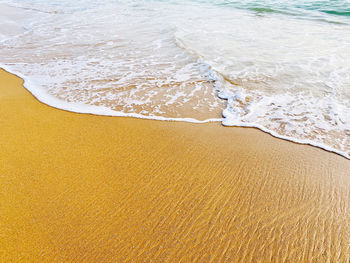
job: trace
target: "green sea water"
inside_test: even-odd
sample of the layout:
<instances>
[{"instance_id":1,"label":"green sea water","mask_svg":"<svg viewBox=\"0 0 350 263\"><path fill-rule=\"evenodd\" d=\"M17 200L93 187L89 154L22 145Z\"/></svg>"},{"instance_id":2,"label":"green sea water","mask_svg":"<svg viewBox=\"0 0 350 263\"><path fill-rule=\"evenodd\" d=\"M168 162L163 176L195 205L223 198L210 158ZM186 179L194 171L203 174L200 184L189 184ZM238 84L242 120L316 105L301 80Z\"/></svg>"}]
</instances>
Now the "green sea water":
<instances>
[{"instance_id":1,"label":"green sea water","mask_svg":"<svg viewBox=\"0 0 350 263\"><path fill-rule=\"evenodd\" d=\"M162 4L166 3L174 5L195 4L203 4L217 6L223 6L229 8L234 8L250 10L254 12L263 13L282 13L298 15L306 15L315 16L325 14L343 16L350 16L350 0L242 0L238 1L218 0L140 0L138 1L127 1L135 5L141 5L146 2L160 3ZM125 0L118 1L112 0L100 0L96 1L88 0L79 0L75 1L61 0L24 0L20 1L16 0L0 0L3 3L23 5L27 7L37 8L40 7L48 7L55 8L58 10L79 10L91 8L111 3L125 2Z\"/></svg>"}]
</instances>

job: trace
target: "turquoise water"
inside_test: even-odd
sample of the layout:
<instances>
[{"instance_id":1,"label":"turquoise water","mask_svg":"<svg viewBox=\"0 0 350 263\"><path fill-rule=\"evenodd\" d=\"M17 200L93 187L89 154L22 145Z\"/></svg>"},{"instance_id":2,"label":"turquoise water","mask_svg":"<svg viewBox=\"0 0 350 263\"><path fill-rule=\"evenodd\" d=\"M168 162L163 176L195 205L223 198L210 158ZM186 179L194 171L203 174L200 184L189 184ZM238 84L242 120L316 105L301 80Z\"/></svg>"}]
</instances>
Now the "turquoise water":
<instances>
[{"instance_id":1,"label":"turquoise water","mask_svg":"<svg viewBox=\"0 0 350 263\"><path fill-rule=\"evenodd\" d=\"M26 87L40 100L52 106L76 112L166 120L199 122L220 121L226 126L240 126L257 127L278 137L301 143L311 144L341 154L346 157L350 157L350 1L276 1L171 0L167 1L155 0L142 1L118 0L89 1L0 0L0 31L0 64L26 79Z\"/></svg>"},{"instance_id":2,"label":"turquoise water","mask_svg":"<svg viewBox=\"0 0 350 263\"><path fill-rule=\"evenodd\" d=\"M166 3L174 5L203 4L221 6L229 8L234 8L250 10L259 13L278 13L298 15L313 16L333 15L340 16L350 16L350 2L347 0L308 1L300 0L289 1L273 0L264 1L260 0L248 0L236 1L214 0L170 0L166 1L158 0L145 0L143 1L128 1L135 5L141 5L145 2L162 3L162 4ZM24 6L30 8L52 8L54 9L76 11L85 9L94 8L108 4L122 2L124 1L113 1L109 0L91 1L84 0L70 1L27 0L19 1L3 0L2 3L7 3L13 5Z\"/></svg>"},{"instance_id":3,"label":"turquoise water","mask_svg":"<svg viewBox=\"0 0 350 263\"><path fill-rule=\"evenodd\" d=\"M241 8L250 10L258 12L266 12L268 13L273 12L282 13L299 14L322 15L322 13L337 15L342 16L350 16L350 2L345 0L339 0L317 1L295 1L290 1L222 1L221 5L230 6L237 8Z\"/></svg>"},{"instance_id":4,"label":"turquoise water","mask_svg":"<svg viewBox=\"0 0 350 263\"><path fill-rule=\"evenodd\" d=\"M305 14L305 11L310 11L329 14L343 16L350 16L350 2L347 0L332 0L322 1L312 0L314 1L296 0L285 1L277 0L270 0L266 1L260 0L243 0L239 1L211 0L170 0L166 1L158 0L147 0L145 1L128 1L135 5L140 4L145 2L166 3L177 5L192 4L190 3L201 4L217 5L221 6L244 9L260 12L275 12L279 13L280 12ZM113 1L109 0L95 1L80 0L74 1L60 1L34 0L12 1L5 0L0 2L31 7L33 8L47 6L57 7L58 9L77 10L92 8L110 3L117 3L123 1Z\"/></svg>"}]
</instances>

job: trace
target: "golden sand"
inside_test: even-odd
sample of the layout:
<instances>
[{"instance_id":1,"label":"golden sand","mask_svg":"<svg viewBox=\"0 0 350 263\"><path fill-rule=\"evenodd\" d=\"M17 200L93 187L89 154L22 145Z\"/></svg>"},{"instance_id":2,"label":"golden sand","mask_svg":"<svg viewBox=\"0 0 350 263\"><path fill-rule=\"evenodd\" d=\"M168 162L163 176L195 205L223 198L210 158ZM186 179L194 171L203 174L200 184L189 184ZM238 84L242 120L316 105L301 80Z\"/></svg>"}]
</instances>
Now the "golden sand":
<instances>
[{"instance_id":1,"label":"golden sand","mask_svg":"<svg viewBox=\"0 0 350 263\"><path fill-rule=\"evenodd\" d=\"M274 138L255 129L221 127L219 123L204 125L76 114L55 109L36 101L23 87L20 79L1 70L0 78L0 262L290 262L350 262L350 160L310 146L299 145Z\"/></svg>"}]
</instances>

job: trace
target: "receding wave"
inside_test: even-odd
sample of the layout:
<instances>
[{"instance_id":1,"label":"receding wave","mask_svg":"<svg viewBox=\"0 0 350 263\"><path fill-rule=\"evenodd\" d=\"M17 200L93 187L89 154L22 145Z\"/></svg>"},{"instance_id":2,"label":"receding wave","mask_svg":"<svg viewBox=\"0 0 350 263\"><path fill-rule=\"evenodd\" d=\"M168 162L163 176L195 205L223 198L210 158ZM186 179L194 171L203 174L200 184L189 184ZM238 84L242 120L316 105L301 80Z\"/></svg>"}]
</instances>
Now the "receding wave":
<instances>
[{"instance_id":1,"label":"receding wave","mask_svg":"<svg viewBox=\"0 0 350 263\"><path fill-rule=\"evenodd\" d=\"M350 151L350 109L345 105L350 105L350 100L346 89L349 84L349 77L341 84L336 86L337 80L332 84L325 80L338 75L347 70L340 65L335 66L332 71L320 72L316 74L313 67L307 68L296 62L291 64L273 61L268 71L264 71L267 61L260 61L249 60L248 53L243 55L241 49L238 53L231 49L225 57L225 61L216 58L215 54L208 55L208 42L203 45L195 36L182 32L177 35L179 45L198 55L201 59L209 64L212 71L211 75L219 92L218 96L228 102L223 114L223 125L228 126L256 127L277 137L305 144L309 144L339 153L348 158ZM222 50L225 48L218 46L218 42L212 42L212 50ZM236 60L234 65L224 62L229 59L229 54ZM319 75L324 75L325 79L321 80ZM287 56L284 50L280 55ZM270 71L273 66L275 68L273 72ZM315 64L315 68L321 66ZM303 49L298 52L305 52ZM236 68L237 64L241 65Z\"/></svg>"},{"instance_id":2,"label":"receding wave","mask_svg":"<svg viewBox=\"0 0 350 263\"><path fill-rule=\"evenodd\" d=\"M298 1L292 4L282 1L274 7L271 1L266 1L264 6L253 1L228 2L218 1L182 1L178 0L133 2L122 0L116 1L104 0L93 2L81 0L76 2L60 1L30 0L21 1L9 0L12 5L2 16L0 23L16 26L10 33L1 27L0 61L5 68L25 79L25 86L40 100L54 107L77 112L165 120L175 120L195 122L221 121L226 126L243 126L256 127L281 138L314 145L350 157L350 60L350 27L346 16L340 18L326 13L317 4L298 6ZM338 11L344 10L344 3Z\"/></svg>"}]
</instances>

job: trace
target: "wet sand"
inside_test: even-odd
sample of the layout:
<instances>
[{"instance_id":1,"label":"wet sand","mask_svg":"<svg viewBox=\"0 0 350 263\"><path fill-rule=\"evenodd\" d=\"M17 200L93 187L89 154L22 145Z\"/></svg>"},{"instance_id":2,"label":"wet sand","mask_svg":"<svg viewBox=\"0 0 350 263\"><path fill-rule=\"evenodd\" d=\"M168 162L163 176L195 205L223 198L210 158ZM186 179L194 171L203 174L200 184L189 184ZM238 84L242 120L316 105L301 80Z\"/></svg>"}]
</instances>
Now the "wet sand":
<instances>
[{"instance_id":1,"label":"wet sand","mask_svg":"<svg viewBox=\"0 0 350 263\"><path fill-rule=\"evenodd\" d=\"M255 129L222 127L219 123L205 124L193 124L77 114L55 109L40 103L23 88L21 79L0 70L0 262L350 262L350 161L340 156L310 146L300 145L274 138Z\"/></svg>"}]
</instances>

